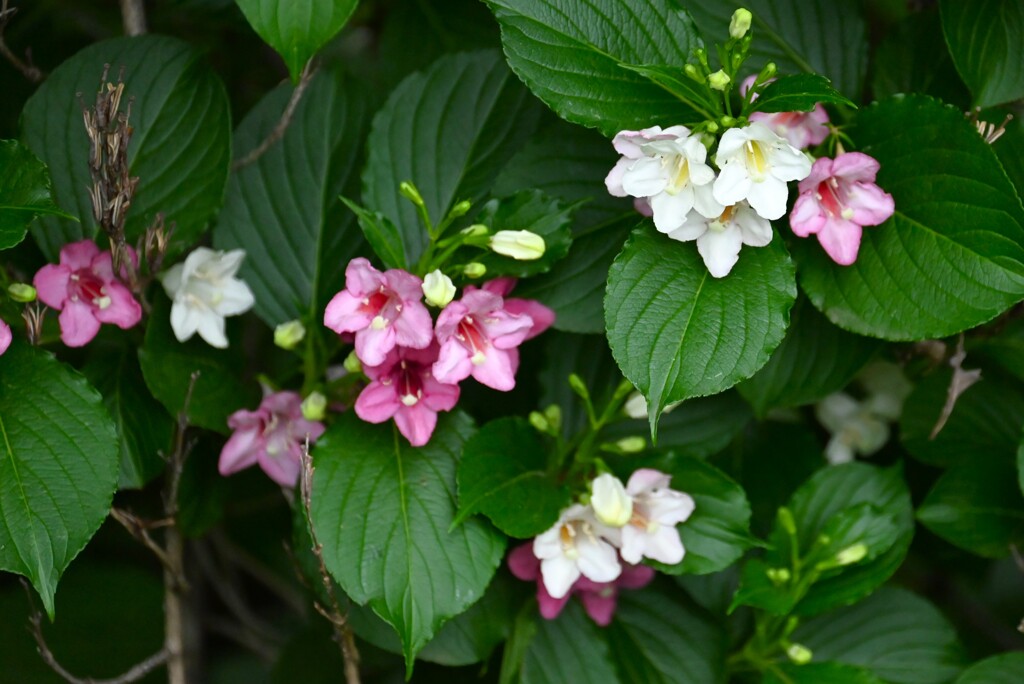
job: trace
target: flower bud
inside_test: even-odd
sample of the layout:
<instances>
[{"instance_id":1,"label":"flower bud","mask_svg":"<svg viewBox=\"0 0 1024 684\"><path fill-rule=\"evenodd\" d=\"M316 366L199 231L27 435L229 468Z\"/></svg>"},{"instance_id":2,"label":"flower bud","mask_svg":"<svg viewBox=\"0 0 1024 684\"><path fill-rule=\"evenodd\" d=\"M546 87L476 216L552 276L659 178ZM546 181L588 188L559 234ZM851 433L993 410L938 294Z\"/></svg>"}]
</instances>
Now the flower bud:
<instances>
[{"instance_id":1,"label":"flower bud","mask_svg":"<svg viewBox=\"0 0 1024 684\"><path fill-rule=\"evenodd\" d=\"M768 62L758 76L758 81L764 83L773 78L777 71L777 65L773 62Z\"/></svg>"},{"instance_id":2,"label":"flower bud","mask_svg":"<svg viewBox=\"0 0 1024 684\"><path fill-rule=\"evenodd\" d=\"M449 304L453 299L456 292L456 288L450 278L437 269L425 276L421 288L423 292L427 303L438 308L443 308Z\"/></svg>"},{"instance_id":3,"label":"flower bud","mask_svg":"<svg viewBox=\"0 0 1024 684\"><path fill-rule=\"evenodd\" d=\"M274 341L275 345L283 349L292 350L304 339L306 332L304 325L297 319L276 325L274 332Z\"/></svg>"},{"instance_id":4,"label":"flower bud","mask_svg":"<svg viewBox=\"0 0 1024 684\"><path fill-rule=\"evenodd\" d=\"M480 224L474 224L461 230L460 233L469 237L476 237L486 235L489 233L489 229L486 225Z\"/></svg>"},{"instance_id":5,"label":"flower bud","mask_svg":"<svg viewBox=\"0 0 1024 684\"><path fill-rule=\"evenodd\" d=\"M787 583L791 578L790 570L786 568L768 568L765 572L771 582L776 585L781 585Z\"/></svg>"},{"instance_id":6,"label":"flower bud","mask_svg":"<svg viewBox=\"0 0 1024 684\"><path fill-rule=\"evenodd\" d=\"M647 401L640 392L633 392L626 401L624 405L624 411L629 418L638 419L646 419L648 415Z\"/></svg>"},{"instance_id":7,"label":"flower bud","mask_svg":"<svg viewBox=\"0 0 1024 684\"><path fill-rule=\"evenodd\" d=\"M835 557L835 564L838 566L844 566L858 563L866 557L868 553L868 547L863 543L857 543L839 552Z\"/></svg>"},{"instance_id":8,"label":"flower bud","mask_svg":"<svg viewBox=\"0 0 1024 684\"><path fill-rule=\"evenodd\" d=\"M777 517L777 521L780 527L790 536L795 536L797 531L796 528L796 523L791 511L785 507L778 508Z\"/></svg>"},{"instance_id":9,"label":"flower bud","mask_svg":"<svg viewBox=\"0 0 1024 684\"><path fill-rule=\"evenodd\" d=\"M632 516L633 503L624 486L620 480L611 474L605 473L592 480L590 503L598 520L605 525L618 528L627 524Z\"/></svg>"},{"instance_id":10,"label":"flower bud","mask_svg":"<svg viewBox=\"0 0 1024 684\"><path fill-rule=\"evenodd\" d=\"M310 421L322 421L326 415L327 399L321 392L314 391L305 398L301 404L301 411L304 418Z\"/></svg>"},{"instance_id":11,"label":"flower bud","mask_svg":"<svg viewBox=\"0 0 1024 684\"><path fill-rule=\"evenodd\" d=\"M399 190L402 195L418 206L425 206L425 203L420 193L415 185L410 181L402 181L399 186Z\"/></svg>"},{"instance_id":12,"label":"flower bud","mask_svg":"<svg viewBox=\"0 0 1024 684\"><path fill-rule=\"evenodd\" d=\"M533 411L529 413L528 418L529 423L539 432L546 434L552 432L550 424L545 415L537 411Z\"/></svg>"},{"instance_id":13,"label":"flower bud","mask_svg":"<svg viewBox=\"0 0 1024 684\"><path fill-rule=\"evenodd\" d=\"M742 38L750 28L752 20L752 15L750 11L744 8L739 8L732 15L729 27L729 33L730 37L737 40Z\"/></svg>"},{"instance_id":14,"label":"flower bud","mask_svg":"<svg viewBox=\"0 0 1024 684\"><path fill-rule=\"evenodd\" d=\"M486 267L484 264L477 262L472 262L465 265L463 269L463 273L466 277L474 279L482 277L487 271Z\"/></svg>"},{"instance_id":15,"label":"flower bud","mask_svg":"<svg viewBox=\"0 0 1024 684\"><path fill-rule=\"evenodd\" d=\"M462 217L468 212L472 205L471 200L462 200L454 205L448 214L448 220L453 220Z\"/></svg>"},{"instance_id":16,"label":"flower bud","mask_svg":"<svg viewBox=\"0 0 1024 684\"><path fill-rule=\"evenodd\" d=\"M345 359L343 363L345 370L350 373L362 373L362 365L355 351L352 351Z\"/></svg>"},{"instance_id":17,"label":"flower bud","mask_svg":"<svg viewBox=\"0 0 1024 684\"><path fill-rule=\"evenodd\" d=\"M526 230L514 231L502 231L496 232L490 239L490 248L497 253L518 260L535 260L543 256L546 247L544 237Z\"/></svg>"},{"instance_id":18,"label":"flower bud","mask_svg":"<svg viewBox=\"0 0 1024 684\"><path fill-rule=\"evenodd\" d=\"M705 78L696 67L695 65L689 63L684 66L683 70L686 76L695 81L702 84L705 82Z\"/></svg>"},{"instance_id":19,"label":"flower bud","mask_svg":"<svg viewBox=\"0 0 1024 684\"><path fill-rule=\"evenodd\" d=\"M561 407L553 403L544 410L544 416L552 428L553 433L560 430L562 425L562 412Z\"/></svg>"},{"instance_id":20,"label":"flower bud","mask_svg":"<svg viewBox=\"0 0 1024 684\"><path fill-rule=\"evenodd\" d=\"M713 73L708 78L709 84L712 89L722 91L726 90L731 80L729 76L721 69Z\"/></svg>"},{"instance_id":21,"label":"flower bud","mask_svg":"<svg viewBox=\"0 0 1024 684\"><path fill-rule=\"evenodd\" d=\"M21 303L29 303L35 301L37 297L37 291L33 286L26 283L17 282L8 286L8 293L12 300Z\"/></svg>"},{"instance_id":22,"label":"flower bud","mask_svg":"<svg viewBox=\"0 0 1024 684\"><path fill-rule=\"evenodd\" d=\"M575 373L571 373L568 378L568 382L572 390L585 401L589 403L590 399L589 391L581 377Z\"/></svg>"},{"instance_id":23,"label":"flower bud","mask_svg":"<svg viewBox=\"0 0 1024 684\"><path fill-rule=\"evenodd\" d=\"M737 121L734 117L728 116L722 116L719 121L723 127L729 128L736 125Z\"/></svg>"},{"instance_id":24,"label":"flower bud","mask_svg":"<svg viewBox=\"0 0 1024 684\"><path fill-rule=\"evenodd\" d=\"M615 445L621 453L630 454L642 452L648 446L645 438L641 436L631 436L620 439L615 444Z\"/></svg>"},{"instance_id":25,"label":"flower bud","mask_svg":"<svg viewBox=\"0 0 1024 684\"><path fill-rule=\"evenodd\" d=\"M786 650L787 657L796 665L804 665L812 661L813 655L812 651L802 644L794 643L788 646Z\"/></svg>"}]
</instances>

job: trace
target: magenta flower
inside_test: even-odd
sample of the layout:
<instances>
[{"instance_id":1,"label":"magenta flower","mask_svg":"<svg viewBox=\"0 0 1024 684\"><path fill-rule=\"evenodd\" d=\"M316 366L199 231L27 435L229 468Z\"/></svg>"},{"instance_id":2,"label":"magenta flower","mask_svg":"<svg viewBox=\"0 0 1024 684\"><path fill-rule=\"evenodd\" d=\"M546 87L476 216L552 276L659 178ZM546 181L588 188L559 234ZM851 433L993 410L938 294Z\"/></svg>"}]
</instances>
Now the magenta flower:
<instances>
[{"instance_id":1,"label":"magenta flower","mask_svg":"<svg viewBox=\"0 0 1024 684\"><path fill-rule=\"evenodd\" d=\"M555 312L548 307L534 300L507 297L517 284L517 278L503 277L494 279L482 285L481 289L488 291L503 297L505 310L510 313L516 315L524 314L532 318L533 324L524 340L532 339L552 326L555 320ZM471 291L477 289L470 286L465 291Z\"/></svg>"},{"instance_id":2,"label":"magenta flower","mask_svg":"<svg viewBox=\"0 0 1024 684\"><path fill-rule=\"evenodd\" d=\"M462 298L448 305L439 315L435 330L437 339L441 346L438 359L433 368L434 377L442 383L455 384L471 375L484 385L503 391L510 391L515 385L515 375L519 360L517 347L528 337L534 326L533 318L524 313L515 314L507 310L502 297L489 291L466 288Z\"/></svg>"},{"instance_id":3,"label":"magenta flower","mask_svg":"<svg viewBox=\"0 0 1024 684\"><path fill-rule=\"evenodd\" d=\"M141 307L127 287L120 282L114 274L110 252L103 252L89 239L65 245L60 252L60 264L47 264L36 273L33 283L40 300L49 307L61 312L59 316L62 340L68 347L82 347L94 338L102 323L114 324L123 329L131 328L138 323L142 315ZM136 260L135 252L129 248L131 259Z\"/></svg>"},{"instance_id":4,"label":"magenta flower","mask_svg":"<svg viewBox=\"0 0 1024 684\"><path fill-rule=\"evenodd\" d=\"M537 585L537 597L540 614L546 619L551 620L556 618L568 602L572 593L578 595L587 613L596 624L603 626L610 624L615 610L618 591L623 588L630 589L642 588L653 580L655 572L652 568L640 565L623 567L621 575L613 582L596 582L581 576L562 598L553 598L547 590L541 577L540 561L533 553L532 544L528 542L517 547L510 552L507 561L509 568L514 576L525 581L535 581Z\"/></svg>"},{"instance_id":5,"label":"magenta flower","mask_svg":"<svg viewBox=\"0 0 1024 684\"><path fill-rule=\"evenodd\" d=\"M4 321L0 319L0 355L4 354L12 343L13 339L12 331L8 324Z\"/></svg>"},{"instance_id":6,"label":"magenta flower","mask_svg":"<svg viewBox=\"0 0 1024 684\"><path fill-rule=\"evenodd\" d=\"M431 343L433 336L431 316L422 302L422 281L417 277L401 269L392 269L382 273L373 267L366 258L356 258L351 261L346 269L346 289L336 294L325 308L324 325L338 333L355 333L355 347L358 358L368 367L383 364L387 355L398 345L422 350Z\"/></svg>"},{"instance_id":7,"label":"magenta flower","mask_svg":"<svg viewBox=\"0 0 1024 684\"><path fill-rule=\"evenodd\" d=\"M381 423L393 418L400 432L415 447L423 446L428 442L436 425L438 411L451 411L457 401L460 393L459 386L440 383L431 372L438 357L438 348L435 343L421 350L398 347L390 352L383 363L375 367L365 367L364 371L372 381L357 398L354 408L360 419L372 423Z\"/></svg>"},{"instance_id":8,"label":"magenta flower","mask_svg":"<svg viewBox=\"0 0 1024 684\"><path fill-rule=\"evenodd\" d=\"M862 226L880 225L894 213L894 199L874 183L880 163L868 155L857 152L839 154L835 159L823 158L816 160L808 177L799 183L799 196L790 215L790 224L794 233L803 238L815 233L820 243L828 255L839 265L850 265L856 261L862 236Z\"/></svg>"},{"instance_id":9,"label":"magenta flower","mask_svg":"<svg viewBox=\"0 0 1024 684\"><path fill-rule=\"evenodd\" d=\"M219 472L223 475L229 475L258 463L268 476L283 487L294 487L298 481L301 467L302 447L307 435L311 442L319 438L325 431L323 423L306 420L301 411L302 397L292 390L267 394L256 411L238 410L229 417L228 424L234 432L222 449L219 461Z\"/></svg>"}]
</instances>

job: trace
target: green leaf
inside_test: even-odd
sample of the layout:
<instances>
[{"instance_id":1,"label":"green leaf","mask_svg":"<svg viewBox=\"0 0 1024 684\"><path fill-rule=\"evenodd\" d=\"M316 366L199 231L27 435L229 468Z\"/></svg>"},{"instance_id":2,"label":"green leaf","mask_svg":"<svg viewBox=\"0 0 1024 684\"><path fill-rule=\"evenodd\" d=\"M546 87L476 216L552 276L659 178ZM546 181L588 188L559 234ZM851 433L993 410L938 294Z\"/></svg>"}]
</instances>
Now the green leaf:
<instances>
[{"instance_id":1,"label":"green leaf","mask_svg":"<svg viewBox=\"0 0 1024 684\"><path fill-rule=\"evenodd\" d=\"M439 224L456 202L468 199L476 203L486 195L499 171L530 137L540 114L540 108L504 64L496 50L444 56L423 72L410 75L393 91L384 107L375 115L369 139L368 160L363 173L363 203L372 211L379 211L400 229L407 259L415 264L425 249L429 239L412 203L399 194L399 183L411 180L420 191L432 221Z\"/></svg>"},{"instance_id":2,"label":"green leaf","mask_svg":"<svg viewBox=\"0 0 1024 684\"><path fill-rule=\"evenodd\" d=\"M793 254L800 264L801 285L816 307L843 329L889 340L913 340L947 336L990 320L1024 297L1024 211L1015 191L992 150L959 111L924 96L895 97L862 110L850 135L881 163L877 183L894 197L896 214L880 226L865 228L858 259L852 266L837 266L816 243L798 241Z\"/></svg>"},{"instance_id":3,"label":"green leaf","mask_svg":"<svg viewBox=\"0 0 1024 684\"><path fill-rule=\"evenodd\" d=\"M564 258L568 252L572 241L570 225L574 207L567 206L558 200L548 196L537 190L528 190L500 200L492 200L485 204L476 222L489 226L493 232L505 230L512 231L526 230L541 236L545 242L545 252L539 259L521 261L489 251L481 255L478 251L473 253L472 260L482 263L487 267L487 277L508 275L523 278L549 272L554 264Z\"/></svg>"},{"instance_id":4,"label":"green leaf","mask_svg":"<svg viewBox=\"0 0 1024 684\"><path fill-rule=\"evenodd\" d=\"M974 339L965 339L965 347L968 353L968 367L975 360L975 353L998 364L1018 380L1024 380L1024 320L1008 320L1005 326L1000 326L999 333L991 337L986 336Z\"/></svg>"},{"instance_id":5,"label":"green leaf","mask_svg":"<svg viewBox=\"0 0 1024 684\"><path fill-rule=\"evenodd\" d=\"M483 513L504 533L517 538L533 537L549 529L558 519L560 511L571 503L568 489L548 471L549 448L542 442L538 433L529 423L520 418L509 417L490 422L482 427L465 444L458 470L459 512L453 525L457 525L476 513Z\"/></svg>"},{"instance_id":6,"label":"green leaf","mask_svg":"<svg viewBox=\"0 0 1024 684\"><path fill-rule=\"evenodd\" d=\"M342 201L355 215L365 238L386 268L396 268L407 269L409 266L406 259L401 235L397 228L389 219L378 212L371 212L343 197Z\"/></svg>"},{"instance_id":7,"label":"green leaf","mask_svg":"<svg viewBox=\"0 0 1024 684\"><path fill-rule=\"evenodd\" d=\"M818 542L819 556L826 562L845 550L861 543L866 547L866 554L862 562L872 560L890 549L900 539L901 530L894 516L883 511L873 504L865 502L847 508L833 515L823 527L820 536L828 539L827 543Z\"/></svg>"},{"instance_id":8,"label":"green leaf","mask_svg":"<svg viewBox=\"0 0 1024 684\"><path fill-rule=\"evenodd\" d=\"M0 249L7 249L15 246L25 238L28 226L37 216L49 214L75 220L73 217L60 210L53 201L51 194L51 182L47 167L27 148L15 140L0 140L0 168L4 169L0 182Z\"/></svg>"},{"instance_id":9,"label":"green leaf","mask_svg":"<svg viewBox=\"0 0 1024 684\"><path fill-rule=\"evenodd\" d=\"M848 333L835 326L813 308L805 298L801 297L792 309L790 326L782 342L762 369L750 379L739 384L736 389L753 407L762 418L772 408L799 406L815 402L847 385L882 346L879 341Z\"/></svg>"},{"instance_id":10,"label":"green leaf","mask_svg":"<svg viewBox=\"0 0 1024 684\"><path fill-rule=\"evenodd\" d=\"M155 299L144 342L138 352L141 369L150 392L175 417L183 409L193 373L199 372L188 406L187 415L189 424L227 434L227 416L241 408L252 408L259 402L259 392L253 383L242 380L243 357L236 351L242 340L233 331L234 326L229 322L228 335L232 347L228 349L215 349L196 336L184 343L177 342L170 325L170 302L162 295Z\"/></svg>"},{"instance_id":11,"label":"green leaf","mask_svg":"<svg viewBox=\"0 0 1024 684\"><path fill-rule=\"evenodd\" d=\"M46 216L31 229L45 256L55 261L61 245L97 234L88 192L92 185L88 163L89 144L83 125L78 93L91 103L106 64L113 65L107 78L115 80L123 65L125 86L122 108L131 100L132 139L128 150L130 174L141 179L127 215L126 233L132 244L161 212L168 226L175 225L173 240L178 246L194 244L222 203L231 157L229 102L223 84L191 45L170 37L149 35L106 40L85 48L53 71L26 104L22 114L24 142L51 168L54 201L82 219L81 223Z\"/></svg>"},{"instance_id":12,"label":"green leaf","mask_svg":"<svg viewBox=\"0 0 1024 684\"><path fill-rule=\"evenodd\" d=\"M677 68L654 65L639 65L621 64L623 68L633 71L643 76L674 96L706 119L715 119L723 115L721 101L717 94L713 95L708 85L699 85L693 80L687 77L681 68Z\"/></svg>"},{"instance_id":13,"label":"green leaf","mask_svg":"<svg viewBox=\"0 0 1024 684\"><path fill-rule=\"evenodd\" d=\"M522 666L519 683L526 684L619 684L620 680L614 667L609 647L600 629L586 615L578 602L570 601L556 620L539 620L535 635L528 644Z\"/></svg>"},{"instance_id":14,"label":"green leaf","mask_svg":"<svg viewBox=\"0 0 1024 684\"><path fill-rule=\"evenodd\" d=\"M169 454L173 423L163 406L154 399L147 389L134 351L122 350L117 353L108 353L90 360L81 371L101 394L116 427L120 449L120 465L119 488L139 489L163 471L165 462L161 456Z\"/></svg>"},{"instance_id":15,"label":"green leaf","mask_svg":"<svg viewBox=\"0 0 1024 684\"><path fill-rule=\"evenodd\" d=\"M974 105L987 107L1024 98L1024 74L1019 67L1024 58L1024 48L1021 43L1021 37L1024 32L1024 7L1018 2L1007 2L1000 0L977 0L966 3L953 0L939 0L944 35L957 69L974 96Z\"/></svg>"},{"instance_id":16,"label":"green leaf","mask_svg":"<svg viewBox=\"0 0 1024 684\"><path fill-rule=\"evenodd\" d=\"M1024 653L1016 652L993 656L974 664L963 672L954 684L1016 684L1024 679Z\"/></svg>"},{"instance_id":17,"label":"green leaf","mask_svg":"<svg viewBox=\"0 0 1024 684\"><path fill-rule=\"evenodd\" d=\"M255 296L255 312L271 326L294 319L305 319L307 326L321 324L324 304L343 284L345 265L363 246L351 212L342 203L339 194L355 192L362 145L373 104L365 90L336 69L318 73L303 96L283 137L253 163L232 174L214 237L216 247L223 249L244 248L247 255L239 275L251 286ZM258 146L278 123L293 89L285 84L264 97L245 118L234 135L239 157Z\"/></svg>"},{"instance_id":18,"label":"green leaf","mask_svg":"<svg viewBox=\"0 0 1024 684\"><path fill-rule=\"evenodd\" d=\"M752 72L758 71L769 61L775 62L780 74L801 73L820 74L832 81L841 93L860 94L867 65L867 27L860 11L859 4L829 0L702 0L686 2L703 36L710 42L726 42L731 15L738 7L745 7L753 13L751 56L745 67Z\"/></svg>"},{"instance_id":19,"label":"green leaf","mask_svg":"<svg viewBox=\"0 0 1024 684\"><path fill-rule=\"evenodd\" d=\"M647 221L634 232L609 272L605 308L608 339L615 358L624 375L647 397L652 433L656 436L657 420L667 404L688 398L718 393L759 371L782 340L796 294L793 267L780 238L763 248L744 249L731 273L725 278L712 278L693 244L679 243L655 232Z\"/></svg>"},{"instance_id":20,"label":"green leaf","mask_svg":"<svg viewBox=\"0 0 1024 684\"><path fill-rule=\"evenodd\" d=\"M599 130L610 137L622 129L637 129L657 124L666 125L697 121L704 117L650 80L622 65L661 65L680 68L688 62L691 51L702 45L689 14L668 0L600 0L593 2L578 0L541 0L525 3L508 0L487 0L501 27L504 50L511 67L535 94L564 119Z\"/></svg>"},{"instance_id":21,"label":"green leaf","mask_svg":"<svg viewBox=\"0 0 1024 684\"><path fill-rule=\"evenodd\" d=\"M614 620L608 629L608 641L622 680L646 684L671 684L679 682L717 682L722 680L727 644L723 630L700 611L659 588L651 587L641 591L623 591L618 596Z\"/></svg>"},{"instance_id":22,"label":"green leaf","mask_svg":"<svg viewBox=\"0 0 1024 684\"><path fill-rule=\"evenodd\" d=\"M790 663L784 663L773 667L766 672L761 684L887 684L868 670L835 662L823 663L813 662L803 665L797 665Z\"/></svg>"},{"instance_id":23,"label":"green leaf","mask_svg":"<svg viewBox=\"0 0 1024 684\"><path fill-rule=\"evenodd\" d=\"M949 469L937 481L917 511L917 517L927 528L949 542L974 554L992 558L1006 557L1010 552L1010 544L1020 545L1024 540L1024 499L1019 484L1017 466L1010 461L1002 464L977 460Z\"/></svg>"},{"instance_id":24,"label":"green leaf","mask_svg":"<svg viewBox=\"0 0 1024 684\"><path fill-rule=\"evenodd\" d=\"M501 559L505 539L481 520L469 520L454 529L456 472L459 454L473 431L471 421L461 413L440 415L432 440L422 448L411 448L391 425L374 426L363 422L346 412L317 443L313 456L316 467L313 485L311 522L322 545L326 566L352 600L366 605L394 627L400 636L409 672L415 657L446 620L466 610L482 596Z\"/></svg>"},{"instance_id":25,"label":"green leaf","mask_svg":"<svg viewBox=\"0 0 1024 684\"><path fill-rule=\"evenodd\" d=\"M869 669L881 679L892 684L939 684L950 681L962 668L963 655L954 629L937 609L925 600L906 590L893 588L882 588L867 599L853 606L815 617L801 624L791 638L795 642L802 643L813 652L815 661L833 661Z\"/></svg>"},{"instance_id":26,"label":"green leaf","mask_svg":"<svg viewBox=\"0 0 1024 684\"><path fill-rule=\"evenodd\" d=\"M554 404L561 408L562 418L562 434L568 441L588 425L588 417L583 402L571 388L568 381L569 376L574 373L580 376L596 406L603 407L609 401L622 378L603 337L565 333L549 332L543 338L545 360L539 378L542 390L537 406L542 409Z\"/></svg>"},{"instance_id":27,"label":"green leaf","mask_svg":"<svg viewBox=\"0 0 1024 684\"><path fill-rule=\"evenodd\" d=\"M768 85L758 98L745 109L745 113L752 112L809 112L819 103L839 104L856 107L852 101L834 89L828 79L816 74L799 74L780 77Z\"/></svg>"},{"instance_id":28,"label":"green leaf","mask_svg":"<svg viewBox=\"0 0 1024 684\"><path fill-rule=\"evenodd\" d=\"M305 65L322 47L342 29L357 6L359 0L235 0L255 32L283 58L293 81L297 83Z\"/></svg>"},{"instance_id":29,"label":"green leaf","mask_svg":"<svg viewBox=\"0 0 1024 684\"><path fill-rule=\"evenodd\" d=\"M0 569L27 576L40 595L51 620L54 614L54 596L59 578L106 518L117 486L119 455L115 428L99 394L81 375L55 360L51 354L16 342L0 358L0 539Z\"/></svg>"},{"instance_id":30,"label":"green leaf","mask_svg":"<svg viewBox=\"0 0 1024 684\"><path fill-rule=\"evenodd\" d=\"M768 575L769 570L781 568L785 566L771 565L761 558L754 558L747 561L743 567L739 586L728 609L730 613L740 606L750 606L775 615L786 615L792 611L798 598L789 588L789 584L775 584Z\"/></svg>"}]
</instances>

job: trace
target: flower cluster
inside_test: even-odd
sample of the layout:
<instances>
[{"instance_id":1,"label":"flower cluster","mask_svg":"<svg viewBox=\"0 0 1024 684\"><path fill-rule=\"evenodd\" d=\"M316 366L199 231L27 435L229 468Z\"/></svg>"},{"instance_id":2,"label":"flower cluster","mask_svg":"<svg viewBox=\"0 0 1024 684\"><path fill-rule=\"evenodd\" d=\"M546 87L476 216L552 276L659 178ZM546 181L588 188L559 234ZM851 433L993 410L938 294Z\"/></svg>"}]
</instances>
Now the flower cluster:
<instances>
[{"instance_id":1,"label":"flower cluster","mask_svg":"<svg viewBox=\"0 0 1024 684\"><path fill-rule=\"evenodd\" d=\"M426 444L433 432L439 412L452 410L460 394L458 383L471 376L481 384L504 392L513 389L519 361L517 346L551 326L555 314L535 301L506 297L516 282L511 279L496 279L480 287L465 287L461 299L454 300L455 289L450 279L439 272L430 273L425 281L401 269L377 270L365 258L352 259L346 270L346 288L334 296L325 310L324 325L339 334L353 336L356 353L370 382L355 402L356 415L367 422L379 423L394 419L399 430L414 447ZM442 308L435 324L423 301L425 295L428 302Z\"/></svg>"},{"instance_id":2,"label":"flower cluster","mask_svg":"<svg viewBox=\"0 0 1024 684\"><path fill-rule=\"evenodd\" d=\"M593 480L588 504L577 503L564 510L554 526L534 539L529 547L533 560L522 550L514 550L508 561L513 574L524 580L536 580L542 615L550 619L556 616L572 593L579 593L588 612L597 624L607 624L612 614L617 588L638 588L650 581L652 574L636 564L647 558L667 564L677 564L683 560L685 551L676 525L686 521L695 509L694 501L689 495L669 488L670 476L652 469L640 469L634 472L625 486L614 475L602 474Z\"/></svg>"}]
</instances>

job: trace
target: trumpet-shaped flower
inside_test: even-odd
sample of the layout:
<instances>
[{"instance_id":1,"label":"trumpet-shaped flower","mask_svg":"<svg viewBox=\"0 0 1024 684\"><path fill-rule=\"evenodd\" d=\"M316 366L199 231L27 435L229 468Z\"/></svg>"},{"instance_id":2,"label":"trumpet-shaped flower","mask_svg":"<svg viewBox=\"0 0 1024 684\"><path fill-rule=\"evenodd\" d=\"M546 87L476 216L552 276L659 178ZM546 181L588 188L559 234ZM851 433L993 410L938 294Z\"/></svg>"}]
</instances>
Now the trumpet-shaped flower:
<instances>
[{"instance_id":1,"label":"trumpet-shaped flower","mask_svg":"<svg viewBox=\"0 0 1024 684\"><path fill-rule=\"evenodd\" d=\"M811 162L805 155L763 124L755 122L741 129L736 128L726 131L719 144L716 161L721 171L713 186L714 199L725 206L734 205L744 200L763 218L771 220L778 219L785 213L788 196L787 182L806 178L811 171Z\"/></svg>"},{"instance_id":2,"label":"trumpet-shaped flower","mask_svg":"<svg viewBox=\"0 0 1024 684\"><path fill-rule=\"evenodd\" d=\"M549 328L555 322L555 312L548 307L535 300L508 297L517 283L517 279L510 277L502 277L484 283L480 289L496 294L503 298L505 312L515 315L527 315L532 319L533 323L524 340L532 339ZM476 288L469 286L466 291L471 291Z\"/></svg>"},{"instance_id":3,"label":"trumpet-shaped flower","mask_svg":"<svg viewBox=\"0 0 1024 684\"><path fill-rule=\"evenodd\" d=\"M621 481L613 475L604 472L592 481L591 488L591 496L590 503L596 517L601 523L610 527L622 527L628 523L632 516L632 499L627 493Z\"/></svg>"},{"instance_id":4,"label":"trumpet-shaped flower","mask_svg":"<svg viewBox=\"0 0 1024 684\"><path fill-rule=\"evenodd\" d=\"M670 238L682 241L696 240L698 251L712 276L720 278L728 274L738 261L740 249L744 245L759 247L769 244L773 236L771 224L752 210L745 202L726 208L719 216L712 220L693 214L677 229L669 233Z\"/></svg>"},{"instance_id":5,"label":"trumpet-shaped flower","mask_svg":"<svg viewBox=\"0 0 1024 684\"><path fill-rule=\"evenodd\" d=\"M239 315L249 310L254 305L254 296L248 285L236 277L245 255L244 250L218 251L199 246L185 260L166 271L161 278L165 291L172 300L171 325L177 339L183 342L189 339L197 332L210 346L225 348L229 345L225 332L225 317Z\"/></svg>"},{"instance_id":6,"label":"trumpet-shaped flower","mask_svg":"<svg viewBox=\"0 0 1024 684\"><path fill-rule=\"evenodd\" d=\"M4 321L0 319L0 355L3 355L7 351L13 340L13 335L10 326Z\"/></svg>"},{"instance_id":7,"label":"trumpet-shaped flower","mask_svg":"<svg viewBox=\"0 0 1024 684\"><path fill-rule=\"evenodd\" d=\"M303 443L308 436L311 442L319 438L325 430L322 423L303 418L301 396L295 392L283 391L267 394L256 411L238 410L228 418L228 425L235 431L222 449L219 461L219 470L222 475L229 475L258 463L271 479L284 487L295 487L300 473Z\"/></svg>"},{"instance_id":8,"label":"trumpet-shaped flower","mask_svg":"<svg viewBox=\"0 0 1024 684\"><path fill-rule=\"evenodd\" d=\"M425 349L432 341L432 318L422 302L422 280L402 269L392 269L382 273L373 267L367 259L361 257L352 260L346 269L346 289L336 294L327 305L324 317L324 325L338 333L355 333L355 347L358 358L367 366L381 365L390 352L398 345L415 349Z\"/></svg>"},{"instance_id":9,"label":"trumpet-shaped flower","mask_svg":"<svg viewBox=\"0 0 1024 684\"><path fill-rule=\"evenodd\" d=\"M620 552L624 561L638 563L645 557L667 564L676 564L683 560L685 551L676 525L686 521L694 511L695 503L689 495L669 488L670 476L652 469L639 469L632 474L626 486L626 493L632 497L632 515L629 521L621 530L621 545Z\"/></svg>"},{"instance_id":10,"label":"trumpet-shaped flower","mask_svg":"<svg viewBox=\"0 0 1024 684\"><path fill-rule=\"evenodd\" d=\"M725 207L713 196L712 187L715 176L713 169L706 163L707 151L698 136L692 136L685 126L673 126L664 130L656 126L639 131L623 131L616 135L613 141L615 148L622 156L606 178L606 186L611 195L623 197L647 198L658 230L667 233L680 227L694 208L703 217L712 218L719 215Z\"/></svg>"},{"instance_id":11,"label":"trumpet-shaped flower","mask_svg":"<svg viewBox=\"0 0 1024 684\"><path fill-rule=\"evenodd\" d=\"M95 337L102 323L114 324L123 329L131 328L141 320L142 309L127 287L120 282L114 273L110 252L103 252L89 239L65 245L61 250L59 264L48 264L37 272L33 282L40 300L49 307L58 310L62 341L69 347L82 347ZM135 259L135 252L129 248L130 258Z\"/></svg>"},{"instance_id":12,"label":"trumpet-shaped flower","mask_svg":"<svg viewBox=\"0 0 1024 684\"><path fill-rule=\"evenodd\" d=\"M805 149L819 144L827 138L830 132L828 124L830 120L826 111L821 104L817 104L810 112L777 112L773 113L755 112L750 115L750 121L763 124L794 147L798 149Z\"/></svg>"},{"instance_id":13,"label":"trumpet-shaped flower","mask_svg":"<svg viewBox=\"0 0 1024 684\"><path fill-rule=\"evenodd\" d=\"M558 522L550 529L535 538L533 544L533 553L541 562L541 576L548 594L555 599L563 599L581 576L598 583L611 582L618 578L622 570L615 547L612 542L618 543L619 531L600 524L589 509L579 504L574 504L563 511Z\"/></svg>"},{"instance_id":14,"label":"trumpet-shaped flower","mask_svg":"<svg viewBox=\"0 0 1024 684\"><path fill-rule=\"evenodd\" d=\"M790 215L790 224L794 233L803 238L815 233L821 245L832 260L841 265L850 265L856 260L862 236L862 227L879 225L894 214L894 199L874 183L879 167L878 161L863 153L851 152L838 155L835 159L823 158L816 160L808 177L799 184L800 194Z\"/></svg>"},{"instance_id":15,"label":"trumpet-shaped flower","mask_svg":"<svg viewBox=\"0 0 1024 684\"><path fill-rule=\"evenodd\" d=\"M400 432L414 447L422 446L428 442L436 425L438 411L451 411L457 402L460 391L457 385L443 384L434 377L431 369L437 359L438 348L435 343L424 349L397 347L390 351L381 365L363 368L371 382L357 398L354 408L360 419L372 423L381 423L393 418Z\"/></svg>"}]
</instances>

